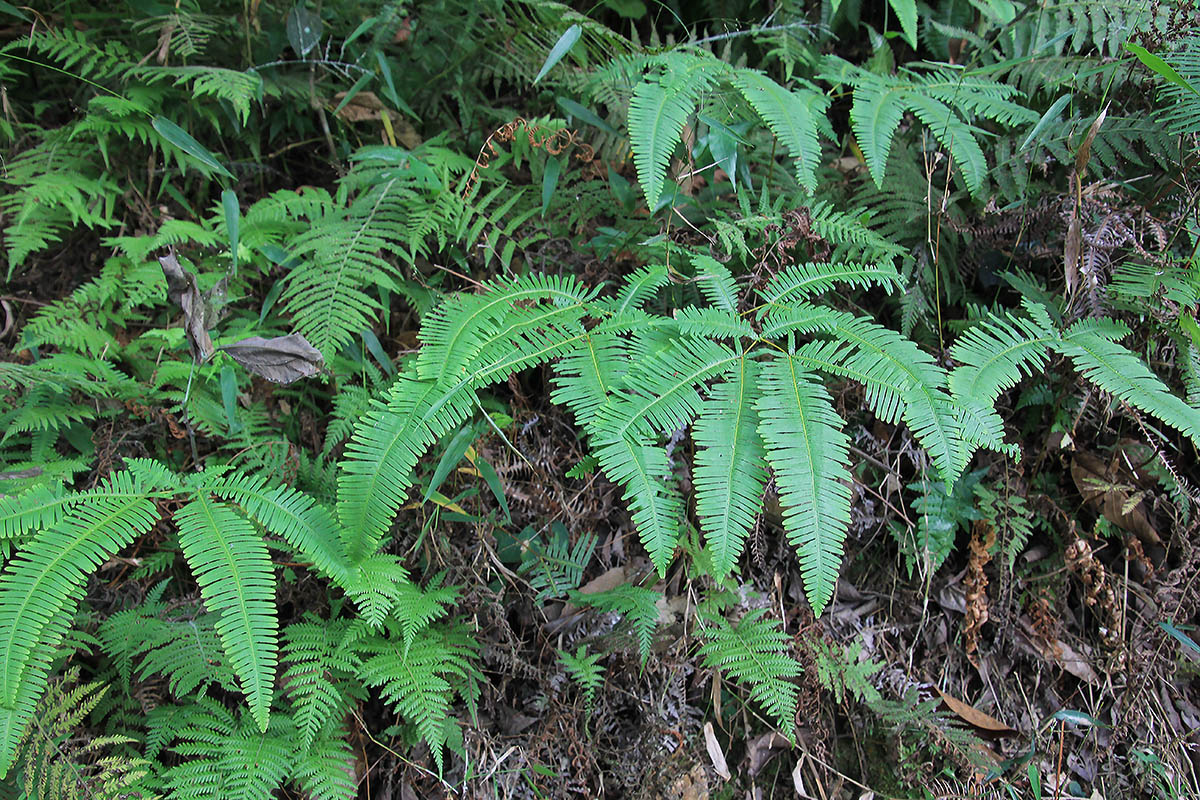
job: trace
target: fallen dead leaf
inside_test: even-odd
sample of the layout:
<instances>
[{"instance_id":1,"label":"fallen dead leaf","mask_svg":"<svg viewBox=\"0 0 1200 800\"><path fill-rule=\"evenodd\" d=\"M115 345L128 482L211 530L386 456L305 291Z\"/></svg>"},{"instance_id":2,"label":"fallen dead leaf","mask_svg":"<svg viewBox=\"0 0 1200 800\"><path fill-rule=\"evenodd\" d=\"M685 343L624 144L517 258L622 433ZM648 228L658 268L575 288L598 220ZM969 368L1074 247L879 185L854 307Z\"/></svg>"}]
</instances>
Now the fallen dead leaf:
<instances>
[{"instance_id":1,"label":"fallen dead leaf","mask_svg":"<svg viewBox=\"0 0 1200 800\"><path fill-rule=\"evenodd\" d=\"M322 355L301 334L293 333L284 336L267 339L255 336L219 348L249 371L275 383L286 384L317 374L323 365Z\"/></svg>"},{"instance_id":2,"label":"fallen dead leaf","mask_svg":"<svg viewBox=\"0 0 1200 800\"><path fill-rule=\"evenodd\" d=\"M714 729L711 722L706 722L703 729L706 749L717 774L725 780L729 780L731 777L722 748L716 738Z\"/></svg>"},{"instance_id":3,"label":"fallen dead leaf","mask_svg":"<svg viewBox=\"0 0 1200 800\"><path fill-rule=\"evenodd\" d=\"M1017 735L1017 731L988 714L977 709L940 689L937 690L944 704L955 714L965 722L979 730L995 736L1006 736Z\"/></svg>"},{"instance_id":4,"label":"fallen dead leaf","mask_svg":"<svg viewBox=\"0 0 1200 800\"><path fill-rule=\"evenodd\" d=\"M201 293L195 275L182 267L179 263L175 249L171 247L166 255L158 258L168 285L168 298L180 306L184 314L184 328L194 363L204 363L213 353L212 341L207 332L218 321L226 290L226 282L223 278L209 291Z\"/></svg>"},{"instance_id":5,"label":"fallen dead leaf","mask_svg":"<svg viewBox=\"0 0 1200 800\"><path fill-rule=\"evenodd\" d=\"M748 770L751 777L755 777L772 759L780 753L791 748L791 743L782 735L775 731L771 731L757 737L750 742L747 749Z\"/></svg>"}]
</instances>

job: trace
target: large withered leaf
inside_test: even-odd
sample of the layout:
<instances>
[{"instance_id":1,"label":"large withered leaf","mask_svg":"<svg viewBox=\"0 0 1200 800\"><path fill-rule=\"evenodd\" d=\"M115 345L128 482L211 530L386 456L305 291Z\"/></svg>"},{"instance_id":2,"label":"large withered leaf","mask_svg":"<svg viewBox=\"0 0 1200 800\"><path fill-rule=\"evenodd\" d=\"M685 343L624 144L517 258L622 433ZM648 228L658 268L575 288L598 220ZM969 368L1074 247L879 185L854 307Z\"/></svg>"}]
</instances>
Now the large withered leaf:
<instances>
[{"instance_id":1,"label":"large withered leaf","mask_svg":"<svg viewBox=\"0 0 1200 800\"><path fill-rule=\"evenodd\" d=\"M265 339L256 335L219 348L248 370L276 383L287 384L304 377L309 377L320 371L323 361L321 354L301 334L293 333L289 335Z\"/></svg>"},{"instance_id":2,"label":"large withered leaf","mask_svg":"<svg viewBox=\"0 0 1200 800\"><path fill-rule=\"evenodd\" d=\"M223 278L207 292L201 293L198 287L196 276L182 267L179 262L175 251L172 246L166 254L158 259L167 282L169 299L180 306L184 314L184 326L191 354L195 363L203 363L213 354L213 345L207 331L216 324L220 317L220 308L225 302L227 281Z\"/></svg>"}]
</instances>

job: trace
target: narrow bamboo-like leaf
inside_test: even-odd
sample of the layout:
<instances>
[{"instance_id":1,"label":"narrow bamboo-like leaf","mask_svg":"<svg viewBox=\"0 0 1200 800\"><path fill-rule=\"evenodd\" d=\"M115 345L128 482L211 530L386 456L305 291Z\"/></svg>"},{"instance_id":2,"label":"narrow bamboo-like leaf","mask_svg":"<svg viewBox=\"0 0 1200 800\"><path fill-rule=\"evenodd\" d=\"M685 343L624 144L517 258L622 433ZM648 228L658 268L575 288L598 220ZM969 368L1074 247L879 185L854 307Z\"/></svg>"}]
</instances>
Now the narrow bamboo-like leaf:
<instances>
[{"instance_id":1,"label":"narrow bamboo-like leaf","mask_svg":"<svg viewBox=\"0 0 1200 800\"><path fill-rule=\"evenodd\" d=\"M166 140L214 171L231 179L235 177L221 163L214 154L202 145L188 133L173 122L161 116L155 116L152 122L152 127Z\"/></svg>"},{"instance_id":2,"label":"narrow bamboo-like leaf","mask_svg":"<svg viewBox=\"0 0 1200 800\"><path fill-rule=\"evenodd\" d=\"M900 22L904 37L910 47L916 49L918 45L917 40L917 9L916 0L888 0L889 4L896 14Z\"/></svg>"},{"instance_id":3,"label":"narrow bamboo-like leaf","mask_svg":"<svg viewBox=\"0 0 1200 800\"><path fill-rule=\"evenodd\" d=\"M541 216L544 218L559 181L562 165L558 158L551 157L547 159L544 171L542 185L542 201Z\"/></svg>"},{"instance_id":4,"label":"narrow bamboo-like leaf","mask_svg":"<svg viewBox=\"0 0 1200 800\"><path fill-rule=\"evenodd\" d=\"M427 502L433 492L437 491L453 469L462 459L467 450L478 435L478 431L468 425L456 432L448 444L437 466L423 497L423 502Z\"/></svg>"},{"instance_id":5,"label":"narrow bamboo-like leaf","mask_svg":"<svg viewBox=\"0 0 1200 800\"><path fill-rule=\"evenodd\" d=\"M1055 101L1042 116L1017 150L1019 151L1025 150L1032 142L1037 141L1040 133L1056 120L1058 115L1065 106L1071 101L1072 94L1064 94L1055 100Z\"/></svg>"},{"instance_id":6,"label":"narrow bamboo-like leaf","mask_svg":"<svg viewBox=\"0 0 1200 800\"><path fill-rule=\"evenodd\" d=\"M1188 635L1173 625L1165 621L1161 621L1157 624L1165 631L1185 646L1200 655L1200 646Z\"/></svg>"},{"instance_id":7,"label":"narrow bamboo-like leaf","mask_svg":"<svg viewBox=\"0 0 1200 800\"><path fill-rule=\"evenodd\" d=\"M579 39L582 33L581 25L573 24L563 33L552 48L545 61L532 83L537 84L570 50Z\"/></svg>"},{"instance_id":8,"label":"narrow bamboo-like leaf","mask_svg":"<svg viewBox=\"0 0 1200 800\"><path fill-rule=\"evenodd\" d=\"M1150 52L1141 46L1130 42L1125 42L1121 45L1128 51L1132 53L1146 66L1170 82L1177 85L1194 94L1200 95L1200 91L1183 77L1168 63L1160 57Z\"/></svg>"},{"instance_id":9,"label":"narrow bamboo-like leaf","mask_svg":"<svg viewBox=\"0 0 1200 800\"><path fill-rule=\"evenodd\" d=\"M222 192L222 202L227 232L230 242L231 260L232 264L231 269L232 276L236 277L238 268L239 235L240 229L240 210L237 195L232 189L227 189Z\"/></svg>"},{"instance_id":10,"label":"narrow bamboo-like leaf","mask_svg":"<svg viewBox=\"0 0 1200 800\"><path fill-rule=\"evenodd\" d=\"M237 385L236 376L232 368L227 363L222 365L220 376L220 384L223 407L226 417L228 435L238 433L243 427L237 413Z\"/></svg>"},{"instance_id":11,"label":"narrow bamboo-like leaf","mask_svg":"<svg viewBox=\"0 0 1200 800\"><path fill-rule=\"evenodd\" d=\"M594 112L575 101L565 97L557 97L556 102L560 108L568 114L611 135L616 135L617 131Z\"/></svg>"}]
</instances>

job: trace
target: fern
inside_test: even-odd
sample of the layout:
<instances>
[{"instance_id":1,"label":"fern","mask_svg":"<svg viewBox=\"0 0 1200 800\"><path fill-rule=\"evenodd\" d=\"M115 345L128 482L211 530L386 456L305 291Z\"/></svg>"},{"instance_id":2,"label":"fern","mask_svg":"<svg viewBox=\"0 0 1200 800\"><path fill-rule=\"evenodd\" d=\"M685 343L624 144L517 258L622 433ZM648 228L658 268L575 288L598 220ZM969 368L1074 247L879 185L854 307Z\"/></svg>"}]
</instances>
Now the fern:
<instances>
[{"instance_id":1,"label":"fern","mask_svg":"<svg viewBox=\"0 0 1200 800\"><path fill-rule=\"evenodd\" d=\"M794 158L797 182L811 192L816 190L816 170L820 157L819 131L825 131L830 138L834 138L824 113L830 102L828 97L810 89L789 91L758 71L738 68L733 75L733 83Z\"/></svg>"},{"instance_id":2,"label":"fern","mask_svg":"<svg viewBox=\"0 0 1200 800\"><path fill-rule=\"evenodd\" d=\"M191 695L213 683L228 691L237 690L235 673L220 659L222 652L221 642L215 627L216 615L200 613L199 609L176 611L173 619L167 617L165 603L149 597L141 606L114 614L103 621L98 632L103 648L116 662L118 671L127 687L135 676L141 681L157 673L168 677L168 688L177 698ZM165 581L159 588L165 588Z\"/></svg>"},{"instance_id":3,"label":"fern","mask_svg":"<svg viewBox=\"0 0 1200 800\"><path fill-rule=\"evenodd\" d=\"M16 747L17 768L10 787L24 787L21 797L42 799L87 797L99 800L114 800L134 794L148 798L156 797L145 779L150 771L150 763L137 756L119 754L118 749L132 741L129 737L118 735L100 735L83 742L78 733L88 715L94 711L109 689L98 682L78 684L79 668L75 667L54 683L38 703L35 714L38 723ZM0 797L17 797L6 793L0 789Z\"/></svg>"},{"instance_id":4,"label":"fern","mask_svg":"<svg viewBox=\"0 0 1200 800\"><path fill-rule=\"evenodd\" d=\"M654 634L659 618L658 602L662 597L661 593L639 586L623 584L613 589L605 592L586 593L575 591L568 593L572 602L582 606L588 606L610 612L620 613L633 625L643 665L647 660L650 654Z\"/></svg>"},{"instance_id":5,"label":"fern","mask_svg":"<svg viewBox=\"0 0 1200 800\"><path fill-rule=\"evenodd\" d=\"M693 111L702 93L709 88L722 65L717 61L690 54L672 53L650 62L662 70L657 76L640 82L635 86L629 106L629 126L632 150L639 180L651 210L656 209L663 191L669 159L679 139L687 118Z\"/></svg>"},{"instance_id":6,"label":"fern","mask_svg":"<svg viewBox=\"0 0 1200 800\"><path fill-rule=\"evenodd\" d=\"M202 493L174 514L181 545L199 583L207 606L220 615L215 623L225 651L248 699L252 713L261 730L266 731L277 658L277 624L274 603L274 578L267 549L251 524L227 506L213 501Z\"/></svg>"},{"instance_id":7,"label":"fern","mask_svg":"<svg viewBox=\"0 0 1200 800\"><path fill-rule=\"evenodd\" d=\"M1036 114L1010 100L1017 92L1013 87L958 73L944 65L929 68L923 72L905 70L897 77L876 75L835 57L828 57L821 77L835 83L848 83L854 90L851 123L875 184L882 188L893 138L905 112L910 111L929 129L933 136L950 154L961 173L965 184L973 196L981 195L988 170L986 159L978 140L981 132L970 123L976 117L1009 125L1037 122Z\"/></svg>"},{"instance_id":8,"label":"fern","mask_svg":"<svg viewBox=\"0 0 1200 800\"><path fill-rule=\"evenodd\" d=\"M813 370L863 381L876 414L894 423L902 417L930 451L948 483L962 471L973 448L964 438L943 370L910 342L868 320L806 303L804 297L839 284L897 286L899 277L887 265L811 264L784 271L764 289L760 331L734 310L742 305L734 282L719 264L696 258L700 288L716 307L686 306L667 318L636 309L662 279L659 270L638 271L608 300L574 286L537 277L497 281L480 294L448 301L420 334L426 350L392 388L388 405L380 404L355 431L338 491L344 529L367 533L350 552L373 552L398 508L419 456L443 433L460 424L476 403L474 391L521 368L559 357L554 398L574 411L600 467L624 488L640 537L661 573L672 560L684 508L661 437L677 433L695 420L697 512L720 576L726 574L741 554L747 532L760 511L767 468L774 472L786 498L785 528L800 557L810 600L819 611L831 597L849 513L846 439ZM786 355L757 345L797 333L824 337ZM598 321L588 329L582 324L589 315Z\"/></svg>"},{"instance_id":9,"label":"fern","mask_svg":"<svg viewBox=\"0 0 1200 800\"><path fill-rule=\"evenodd\" d=\"M602 686L604 678L604 668L598 663L604 656L600 653L589 654L585 645L580 645L574 654L561 650L557 651L561 663L569 675L581 687L585 710L590 713L594 706L596 692Z\"/></svg>"},{"instance_id":10,"label":"fern","mask_svg":"<svg viewBox=\"0 0 1200 800\"><path fill-rule=\"evenodd\" d=\"M798 687L791 681L800 675L800 665L787 652L788 637L773 620L765 619L765 609L750 610L735 626L719 616L703 615L702 644L698 652L705 667L722 670L739 682L749 686L751 700L760 703L778 729L790 739L794 738L795 717L798 703Z\"/></svg>"},{"instance_id":11,"label":"fern","mask_svg":"<svg viewBox=\"0 0 1200 800\"><path fill-rule=\"evenodd\" d=\"M443 746L447 740L446 725L453 724L449 717L451 701L456 694L473 708L478 696L478 683L482 678L473 662L477 645L468 631L460 625L426 627L406 650L398 646L395 626L387 626L385 634L365 638L356 644L364 659L358 674L367 685L379 687L383 697L394 706L400 715L414 726L422 740L430 747L440 770L443 764Z\"/></svg>"}]
</instances>

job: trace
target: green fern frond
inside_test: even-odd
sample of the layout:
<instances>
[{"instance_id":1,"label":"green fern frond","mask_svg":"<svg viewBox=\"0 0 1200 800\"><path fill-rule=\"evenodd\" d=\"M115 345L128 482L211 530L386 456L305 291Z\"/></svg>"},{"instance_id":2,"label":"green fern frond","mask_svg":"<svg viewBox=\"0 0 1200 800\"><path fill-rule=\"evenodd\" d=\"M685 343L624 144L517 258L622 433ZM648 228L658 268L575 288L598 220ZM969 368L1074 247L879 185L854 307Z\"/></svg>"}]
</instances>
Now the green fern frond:
<instances>
[{"instance_id":1,"label":"green fern frond","mask_svg":"<svg viewBox=\"0 0 1200 800\"><path fill-rule=\"evenodd\" d=\"M738 301L738 291L736 283L728 268L710 256L702 253L693 253L690 259L696 275L695 279L703 295L714 310L736 313Z\"/></svg>"},{"instance_id":2,"label":"green fern frond","mask_svg":"<svg viewBox=\"0 0 1200 800\"><path fill-rule=\"evenodd\" d=\"M300 734L301 751L308 751L317 740L319 735L348 705L351 698L342 687L344 680L356 674L362 662L352 648L344 646L346 626L336 621L317 620L309 616L309 621L291 624L283 632L282 661L285 666L282 676L282 683L294 709L293 717Z\"/></svg>"},{"instance_id":3,"label":"green fern frond","mask_svg":"<svg viewBox=\"0 0 1200 800\"><path fill-rule=\"evenodd\" d=\"M723 69L723 64L717 60L673 52L662 58L663 74L642 80L635 86L629 106L628 118L631 146L639 181L651 212L657 208L667 176L668 161L678 142L686 120L694 110L702 93L710 87Z\"/></svg>"},{"instance_id":4,"label":"green fern frond","mask_svg":"<svg viewBox=\"0 0 1200 800\"><path fill-rule=\"evenodd\" d=\"M1037 114L1009 100L1018 92L1014 87L966 74L944 65L933 65L922 71L905 70L899 76L881 76L850 64L835 56L827 56L821 77L835 83L847 83L854 87L854 99L851 110L851 124L876 185L882 188L893 139L906 111L912 111L929 129L959 167L968 190L974 196L980 196L988 167L977 138L981 132L970 123L976 117L1010 125L1037 122Z\"/></svg>"},{"instance_id":5,"label":"green fern frond","mask_svg":"<svg viewBox=\"0 0 1200 800\"><path fill-rule=\"evenodd\" d=\"M450 710L455 694L473 706L478 696L478 683L483 679L474 663L476 656L474 638L461 626L435 626L421 631L406 652L390 637L375 636L357 645L365 657L359 676L367 685L379 688L383 696L405 720L412 724L431 750L440 771L443 763L443 750Z\"/></svg>"},{"instance_id":6,"label":"green fern frond","mask_svg":"<svg viewBox=\"0 0 1200 800\"><path fill-rule=\"evenodd\" d=\"M53 646L62 632L49 629L51 622L81 595L87 576L109 557L151 528L159 517L153 502L134 483L128 472L115 473L97 489L84 495L64 520L53 527L38 531L9 563L0 582L0 705L11 708L15 702L33 651L40 643Z\"/></svg>"},{"instance_id":7,"label":"green fern frond","mask_svg":"<svg viewBox=\"0 0 1200 800\"><path fill-rule=\"evenodd\" d=\"M735 626L719 616L707 615L701 617L705 625L700 629L703 642L698 652L705 667L722 670L740 683L750 687L750 698L762 705L777 727L790 740L794 739L795 716L798 703L798 687L791 681L801 674L800 664L787 653L789 637L779 627L776 621L764 618L767 612L763 609L750 610Z\"/></svg>"},{"instance_id":8,"label":"green fern frond","mask_svg":"<svg viewBox=\"0 0 1200 800\"><path fill-rule=\"evenodd\" d=\"M523 331L521 323L543 326L554 324L566 325L579 320L595 292L581 287L572 276L563 277L534 274L512 278L500 278L488 285L481 294L459 294L442 304L422 321L420 336L423 346L416 365L418 377L443 383L458 378L483 351L499 342L506 345L509 337L520 336ZM521 304L551 302L550 308L534 307L551 313L522 318L518 313Z\"/></svg>"},{"instance_id":9,"label":"green fern frond","mask_svg":"<svg viewBox=\"0 0 1200 800\"><path fill-rule=\"evenodd\" d=\"M170 748L182 760L165 770L163 780L173 797L200 798L204 800L269 800L291 773L295 760L295 726L285 714L272 715L270 726L264 729L250 715L236 715L211 698L203 697L194 705L180 709L176 714L170 734L176 741Z\"/></svg>"},{"instance_id":10,"label":"green fern frond","mask_svg":"<svg viewBox=\"0 0 1200 800\"><path fill-rule=\"evenodd\" d=\"M219 615L216 625L228 661L237 675L261 732L267 730L277 659L277 618L274 600L275 581L271 561L265 545L250 523L227 506L210 499L204 491L174 514L182 550L192 569L208 608Z\"/></svg>"},{"instance_id":11,"label":"green fern frond","mask_svg":"<svg viewBox=\"0 0 1200 800\"><path fill-rule=\"evenodd\" d=\"M601 687L604 681L604 669L598 662L605 656L601 653L588 653L586 645L581 644L573 654L563 650L557 650L559 659L569 676L581 687L585 710L590 712L593 707L597 690Z\"/></svg>"},{"instance_id":12,"label":"green fern frond","mask_svg":"<svg viewBox=\"0 0 1200 800\"><path fill-rule=\"evenodd\" d=\"M1200 409L1193 408L1168 390L1162 382L1141 360L1114 340L1129 334L1124 324L1101 320L1082 320L1063 332L1061 341L1051 342L1052 348L1071 359L1083 375L1103 390L1179 430L1200 447Z\"/></svg>"},{"instance_id":13,"label":"green fern frond","mask_svg":"<svg viewBox=\"0 0 1200 800\"><path fill-rule=\"evenodd\" d=\"M669 269L663 265L648 265L639 268L625 277L618 295L603 304L616 316L642 307L646 301L652 297L658 289L670 282Z\"/></svg>"},{"instance_id":14,"label":"green fern frond","mask_svg":"<svg viewBox=\"0 0 1200 800\"><path fill-rule=\"evenodd\" d=\"M155 675L167 676L169 690L177 697L189 696L213 682L226 691L237 691L236 676L220 658L223 648L215 627L216 614L201 614L197 608L173 610L178 619L167 619L165 603L147 602L138 607L118 612L104 620L100 625L99 636L103 649L117 664L118 671L127 687L135 675L140 681Z\"/></svg>"},{"instance_id":15,"label":"green fern frond","mask_svg":"<svg viewBox=\"0 0 1200 800\"><path fill-rule=\"evenodd\" d=\"M610 612L618 613L625 617L633 627L637 640L642 663L645 664L649 657L659 617L658 601L662 599L662 594L646 588L629 584L623 584L609 591L588 593L573 591L568 594L572 602L581 606L588 606Z\"/></svg>"},{"instance_id":16,"label":"green fern frond","mask_svg":"<svg viewBox=\"0 0 1200 800\"><path fill-rule=\"evenodd\" d=\"M707 548L711 551L715 577L722 578L728 574L740 555L762 505L762 495L767 480L766 455L758 428L760 421L755 406L760 390L760 368L757 362L743 357L728 374L727 379L715 387L706 401L695 424L694 439L699 448L694 471L696 506Z\"/></svg>"},{"instance_id":17,"label":"green fern frond","mask_svg":"<svg viewBox=\"0 0 1200 800\"><path fill-rule=\"evenodd\" d=\"M872 286L881 286L890 292L902 288L901 278L889 262L874 264L846 263L807 263L793 264L774 276L761 293L765 301L770 304L786 304L790 301L804 299L830 291L841 283L853 287L868 288Z\"/></svg>"},{"instance_id":18,"label":"green fern frond","mask_svg":"<svg viewBox=\"0 0 1200 800\"><path fill-rule=\"evenodd\" d=\"M829 126L824 113L831 101L828 96L809 89L791 90L784 88L759 71L740 67L734 71L732 81L794 159L796 181L810 192L816 191L816 169L820 160L819 130Z\"/></svg>"},{"instance_id":19,"label":"green fern frond","mask_svg":"<svg viewBox=\"0 0 1200 800\"><path fill-rule=\"evenodd\" d=\"M791 543L797 550L807 596L818 616L832 597L840 566L842 546L850 516L850 480L847 439L842 430L844 424L833 409L827 392L788 355L767 360L763 368L762 397L758 400L759 428L784 508L784 528Z\"/></svg>"},{"instance_id":20,"label":"green fern frond","mask_svg":"<svg viewBox=\"0 0 1200 800\"><path fill-rule=\"evenodd\" d=\"M49 485L36 485L19 495L0 497L0 539L11 539L23 537L34 530L51 528L57 525L69 511L80 500L79 495L67 493L60 481Z\"/></svg>"},{"instance_id":21,"label":"green fern frond","mask_svg":"<svg viewBox=\"0 0 1200 800\"><path fill-rule=\"evenodd\" d=\"M266 476L238 474L229 479L214 483L207 488L221 498L237 502L266 529L283 539L301 555L310 560L319 571L340 586L345 586L350 579L351 568L343 548L342 531L331 513L308 496L287 486L268 487Z\"/></svg>"},{"instance_id":22,"label":"green fern frond","mask_svg":"<svg viewBox=\"0 0 1200 800\"><path fill-rule=\"evenodd\" d=\"M411 483L411 472L424 451L455 425L463 421L473 409L473 396L463 392L453 393L436 414L432 407L446 396L435 383L401 375L390 391L388 404L375 403L348 443L338 482L338 517L349 538L346 542L348 556L353 563L372 553L388 529Z\"/></svg>"}]
</instances>

